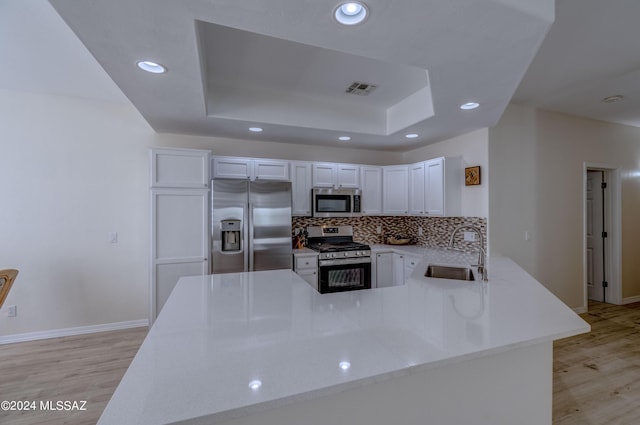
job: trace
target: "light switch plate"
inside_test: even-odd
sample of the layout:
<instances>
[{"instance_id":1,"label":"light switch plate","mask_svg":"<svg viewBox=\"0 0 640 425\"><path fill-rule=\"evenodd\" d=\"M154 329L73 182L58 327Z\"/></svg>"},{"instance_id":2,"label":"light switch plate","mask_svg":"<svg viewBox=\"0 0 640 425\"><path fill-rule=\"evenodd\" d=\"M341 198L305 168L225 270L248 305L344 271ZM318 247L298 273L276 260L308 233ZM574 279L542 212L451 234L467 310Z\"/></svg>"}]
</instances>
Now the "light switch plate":
<instances>
[{"instance_id":1,"label":"light switch plate","mask_svg":"<svg viewBox=\"0 0 640 425\"><path fill-rule=\"evenodd\" d=\"M464 235L464 241L468 241L472 242L476 240L476 233L472 232L466 232L465 230Z\"/></svg>"}]
</instances>

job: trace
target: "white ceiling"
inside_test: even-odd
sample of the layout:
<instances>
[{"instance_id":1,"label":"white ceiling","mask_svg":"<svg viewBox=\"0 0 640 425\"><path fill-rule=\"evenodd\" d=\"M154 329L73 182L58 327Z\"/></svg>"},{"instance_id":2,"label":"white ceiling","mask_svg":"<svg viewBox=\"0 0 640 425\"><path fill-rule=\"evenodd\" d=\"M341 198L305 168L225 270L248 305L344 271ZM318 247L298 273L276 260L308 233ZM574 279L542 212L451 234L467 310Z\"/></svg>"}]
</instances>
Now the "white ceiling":
<instances>
[{"instance_id":1,"label":"white ceiling","mask_svg":"<svg viewBox=\"0 0 640 425\"><path fill-rule=\"evenodd\" d=\"M640 127L640 0L557 0L556 20L513 98L513 102L569 114ZM614 103L602 103L603 98L614 95L624 95L624 100Z\"/></svg>"},{"instance_id":2,"label":"white ceiling","mask_svg":"<svg viewBox=\"0 0 640 425\"><path fill-rule=\"evenodd\" d=\"M495 124L515 93L514 101L563 112L640 126L638 102L640 59L634 55L640 35L633 18L640 15L640 3L635 0L557 0L556 20L535 59L531 62L553 19L553 2L517 0L368 0L372 15L366 23L354 28L339 27L330 17L337 0L135 0L97 0L93 1L51 0L56 10L43 0L5 0L0 3L0 50L4 59L0 72L0 87L123 102L131 101L156 131L309 144L346 146L336 138L344 133L352 137L347 146L372 149L403 150ZM148 75L134 67L138 59L151 59L164 63L170 71L164 75ZM379 85L369 96L346 95L343 90L355 80ZM599 99L612 94L624 94L625 100L614 104L602 104ZM483 105L475 111L460 111L458 105L474 99ZM258 135L247 132L247 127L258 125L266 130ZM403 136L412 131L421 135L412 141Z\"/></svg>"}]
</instances>

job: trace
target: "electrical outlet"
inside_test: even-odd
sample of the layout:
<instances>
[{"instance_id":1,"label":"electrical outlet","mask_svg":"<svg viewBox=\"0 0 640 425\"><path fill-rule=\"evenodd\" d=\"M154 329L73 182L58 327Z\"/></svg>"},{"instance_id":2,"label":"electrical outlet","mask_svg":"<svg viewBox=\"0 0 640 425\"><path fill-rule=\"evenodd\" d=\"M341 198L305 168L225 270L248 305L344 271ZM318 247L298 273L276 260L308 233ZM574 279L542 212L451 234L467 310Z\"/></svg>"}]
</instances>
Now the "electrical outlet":
<instances>
[{"instance_id":1,"label":"electrical outlet","mask_svg":"<svg viewBox=\"0 0 640 425\"><path fill-rule=\"evenodd\" d=\"M10 317L16 317L17 315L17 306L15 305L9 305L7 311L7 316Z\"/></svg>"},{"instance_id":2,"label":"electrical outlet","mask_svg":"<svg viewBox=\"0 0 640 425\"><path fill-rule=\"evenodd\" d=\"M476 233L474 232L466 232L465 230L464 235L464 241L468 241L472 242L476 240Z\"/></svg>"},{"instance_id":3,"label":"electrical outlet","mask_svg":"<svg viewBox=\"0 0 640 425\"><path fill-rule=\"evenodd\" d=\"M419 226L418 229L418 236L423 236L423 230L422 226Z\"/></svg>"},{"instance_id":4,"label":"electrical outlet","mask_svg":"<svg viewBox=\"0 0 640 425\"><path fill-rule=\"evenodd\" d=\"M114 244L117 243L118 243L118 233L116 232L112 232L110 235L110 243Z\"/></svg>"},{"instance_id":5,"label":"electrical outlet","mask_svg":"<svg viewBox=\"0 0 640 425\"><path fill-rule=\"evenodd\" d=\"M377 232L377 234L381 234L382 232L382 228L381 226L377 226L376 230Z\"/></svg>"}]
</instances>

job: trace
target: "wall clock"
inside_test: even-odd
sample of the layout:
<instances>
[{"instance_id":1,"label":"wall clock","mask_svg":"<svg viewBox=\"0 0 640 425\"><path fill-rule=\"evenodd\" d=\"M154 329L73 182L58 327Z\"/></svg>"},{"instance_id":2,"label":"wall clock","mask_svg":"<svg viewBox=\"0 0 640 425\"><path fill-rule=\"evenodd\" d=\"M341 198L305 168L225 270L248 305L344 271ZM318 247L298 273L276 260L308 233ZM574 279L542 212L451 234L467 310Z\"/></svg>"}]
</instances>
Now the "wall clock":
<instances>
[{"instance_id":1,"label":"wall clock","mask_svg":"<svg viewBox=\"0 0 640 425\"><path fill-rule=\"evenodd\" d=\"M469 167L465 168L465 184L466 186L473 185L480 185L481 181L480 176L480 166L476 166L472 167Z\"/></svg>"}]
</instances>

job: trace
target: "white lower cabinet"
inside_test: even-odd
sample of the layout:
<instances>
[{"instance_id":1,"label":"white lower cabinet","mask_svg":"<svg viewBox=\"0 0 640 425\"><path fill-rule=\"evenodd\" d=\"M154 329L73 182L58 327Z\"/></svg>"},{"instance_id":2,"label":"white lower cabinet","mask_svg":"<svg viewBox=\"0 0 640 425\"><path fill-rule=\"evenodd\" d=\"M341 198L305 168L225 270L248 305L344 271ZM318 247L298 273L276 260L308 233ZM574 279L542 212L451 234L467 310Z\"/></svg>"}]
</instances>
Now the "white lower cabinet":
<instances>
[{"instance_id":1,"label":"white lower cabinet","mask_svg":"<svg viewBox=\"0 0 640 425\"><path fill-rule=\"evenodd\" d=\"M405 281L404 266L404 254L393 253L393 274L394 276L393 281L395 286L403 285Z\"/></svg>"},{"instance_id":2,"label":"white lower cabinet","mask_svg":"<svg viewBox=\"0 0 640 425\"><path fill-rule=\"evenodd\" d=\"M375 266L375 287L379 288L384 287L396 286L404 284L404 272L403 255L393 252L376 253ZM374 286L372 281L372 287Z\"/></svg>"},{"instance_id":3,"label":"white lower cabinet","mask_svg":"<svg viewBox=\"0 0 640 425\"><path fill-rule=\"evenodd\" d=\"M422 258L409 255L405 255L404 258L404 282L406 282L411 276L414 270L418 264L421 260L421 259Z\"/></svg>"},{"instance_id":4,"label":"white lower cabinet","mask_svg":"<svg viewBox=\"0 0 640 425\"><path fill-rule=\"evenodd\" d=\"M372 287L378 287L399 286L405 284L406 280L410 277L414 270L421 260L421 257L409 255L402 253L391 251L386 252L379 252L375 253L375 269L373 274L375 281L372 281Z\"/></svg>"},{"instance_id":5,"label":"white lower cabinet","mask_svg":"<svg viewBox=\"0 0 640 425\"><path fill-rule=\"evenodd\" d=\"M375 286L372 281L372 287L376 287L380 288L383 287L394 286L393 259L393 252L385 252L383 253L377 253L375 261L375 280L376 278Z\"/></svg>"},{"instance_id":6,"label":"white lower cabinet","mask_svg":"<svg viewBox=\"0 0 640 425\"><path fill-rule=\"evenodd\" d=\"M318 290L318 253L312 252L294 252L293 257L294 271L311 286L316 290Z\"/></svg>"}]
</instances>

